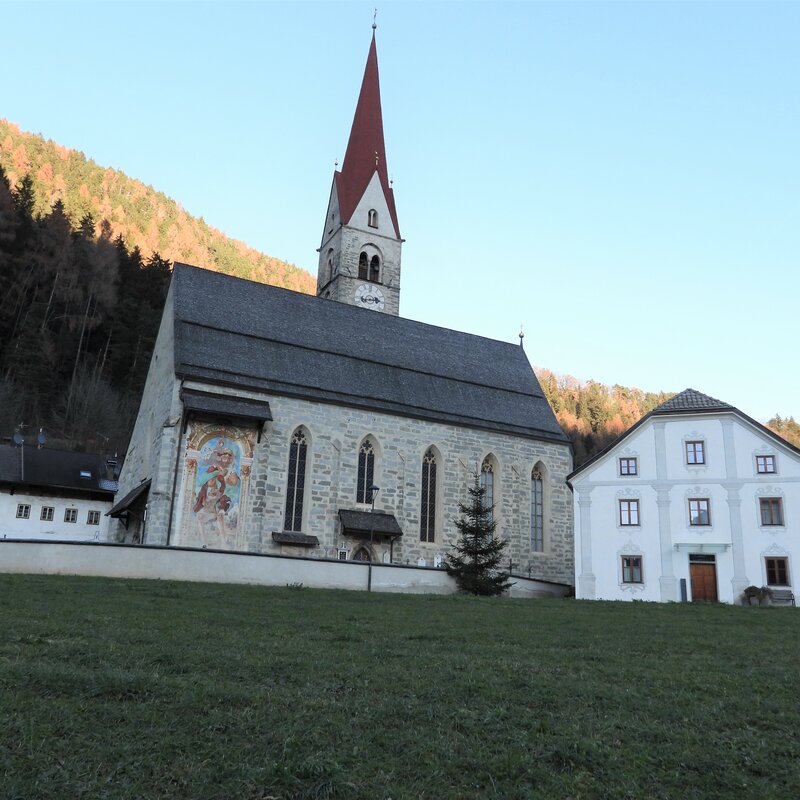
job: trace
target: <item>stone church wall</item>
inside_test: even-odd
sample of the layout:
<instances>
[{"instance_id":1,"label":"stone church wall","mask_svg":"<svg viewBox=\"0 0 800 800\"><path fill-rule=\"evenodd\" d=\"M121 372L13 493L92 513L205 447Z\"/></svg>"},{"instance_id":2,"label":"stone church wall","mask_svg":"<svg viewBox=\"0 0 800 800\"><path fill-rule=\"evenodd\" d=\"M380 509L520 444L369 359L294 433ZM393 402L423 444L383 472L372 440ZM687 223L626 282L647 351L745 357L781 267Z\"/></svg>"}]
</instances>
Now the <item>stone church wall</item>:
<instances>
[{"instance_id":1,"label":"stone church wall","mask_svg":"<svg viewBox=\"0 0 800 800\"><path fill-rule=\"evenodd\" d=\"M515 572L551 581L573 584L572 505L565 479L572 467L571 453L566 445L298 399L237 391L238 395L268 399L274 420L266 425L260 442L255 442L255 429L216 427L217 438L253 441L251 461L243 449L247 474L247 490L237 511L237 532L227 540L209 528L207 542L197 534L198 476L206 468L198 463L198 429L207 422L191 421L177 457L174 445L177 427L163 428L163 414L139 415L159 419L162 427L151 432L153 443L160 443L161 455L153 462L158 471L151 499L146 541L150 544L166 544L170 513L174 514L169 543L174 545L218 547L261 553L302 555L334 558L343 543L350 557L363 542L339 533L338 509L355 509L358 450L365 436L371 436L376 449L375 482L380 488L374 508L394 514L404 532L393 548L393 563L433 565L457 539L458 502L467 500L467 489L485 457L491 453L495 461L498 535L511 541L507 553ZM295 430L302 425L309 443L302 532L319 538L319 547L298 550L274 543L271 533L283 531L290 441ZM421 471L423 455L432 446L439 456L439 509L434 543L420 542ZM533 552L530 539L531 471L539 461L545 468L545 552ZM176 462L179 470L175 503L171 503L172 471ZM380 560L389 547L374 543L374 559ZM165 387L155 395L163 405L169 393Z\"/></svg>"},{"instance_id":2,"label":"stone church wall","mask_svg":"<svg viewBox=\"0 0 800 800\"><path fill-rule=\"evenodd\" d=\"M121 499L144 480L151 479L148 507L148 524L160 529L167 524L169 511L168 501L172 491L172 458L179 431L181 408L174 371L174 348L173 283L170 288L149 368L141 403L121 474L116 500ZM113 520L110 538L122 541L134 539L140 533L137 521L133 521L127 528Z\"/></svg>"}]
</instances>

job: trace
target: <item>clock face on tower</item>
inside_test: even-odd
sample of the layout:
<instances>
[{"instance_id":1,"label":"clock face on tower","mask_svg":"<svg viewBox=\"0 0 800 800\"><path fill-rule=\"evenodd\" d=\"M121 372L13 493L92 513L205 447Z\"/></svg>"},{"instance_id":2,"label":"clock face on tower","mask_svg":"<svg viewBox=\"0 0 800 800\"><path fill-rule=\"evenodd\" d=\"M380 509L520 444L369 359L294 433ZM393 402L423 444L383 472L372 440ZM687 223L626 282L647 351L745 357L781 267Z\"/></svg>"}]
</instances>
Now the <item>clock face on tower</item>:
<instances>
[{"instance_id":1,"label":"clock face on tower","mask_svg":"<svg viewBox=\"0 0 800 800\"><path fill-rule=\"evenodd\" d=\"M382 290L376 285L366 283L358 286L355 291L355 301L357 306L374 310L383 311L385 307L385 299Z\"/></svg>"}]
</instances>

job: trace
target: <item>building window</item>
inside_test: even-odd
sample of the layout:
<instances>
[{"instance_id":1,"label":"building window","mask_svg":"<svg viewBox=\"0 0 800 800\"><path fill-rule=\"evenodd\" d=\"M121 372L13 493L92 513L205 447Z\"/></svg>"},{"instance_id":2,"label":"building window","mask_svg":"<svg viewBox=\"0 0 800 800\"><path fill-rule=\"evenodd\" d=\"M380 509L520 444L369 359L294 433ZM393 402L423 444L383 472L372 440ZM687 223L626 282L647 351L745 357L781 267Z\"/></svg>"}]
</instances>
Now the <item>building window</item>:
<instances>
[{"instance_id":1,"label":"building window","mask_svg":"<svg viewBox=\"0 0 800 800\"><path fill-rule=\"evenodd\" d=\"M430 448L423 457L422 472L421 505L421 517L420 540L424 542L435 542L436 492L437 466L435 454Z\"/></svg>"},{"instance_id":2,"label":"building window","mask_svg":"<svg viewBox=\"0 0 800 800\"><path fill-rule=\"evenodd\" d=\"M369 504L372 502L372 492L370 488L374 483L374 470L375 456L373 444L368 440L364 440L360 448L359 453L356 503Z\"/></svg>"},{"instance_id":3,"label":"building window","mask_svg":"<svg viewBox=\"0 0 800 800\"><path fill-rule=\"evenodd\" d=\"M689 521L691 526L710 526L710 504L708 498L694 498L688 500L689 508Z\"/></svg>"},{"instance_id":4,"label":"building window","mask_svg":"<svg viewBox=\"0 0 800 800\"><path fill-rule=\"evenodd\" d=\"M704 441L688 441L685 443L686 453L686 461L687 465L703 465L706 463L705 456Z\"/></svg>"},{"instance_id":5,"label":"building window","mask_svg":"<svg viewBox=\"0 0 800 800\"><path fill-rule=\"evenodd\" d=\"M369 279L371 282L380 283L380 260L378 256L374 255L370 261L370 266Z\"/></svg>"},{"instance_id":6,"label":"building window","mask_svg":"<svg viewBox=\"0 0 800 800\"><path fill-rule=\"evenodd\" d=\"M78 510L73 508L65 510L64 521L67 523L77 523Z\"/></svg>"},{"instance_id":7,"label":"building window","mask_svg":"<svg viewBox=\"0 0 800 800\"><path fill-rule=\"evenodd\" d=\"M633 457L625 457L623 458L619 458L619 474L622 476L634 476L638 475L638 467L637 458Z\"/></svg>"},{"instance_id":8,"label":"building window","mask_svg":"<svg viewBox=\"0 0 800 800\"><path fill-rule=\"evenodd\" d=\"M773 586L790 586L788 574L788 558L782 557L767 557L765 559L767 578L767 584Z\"/></svg>"},{"instance_id":9,"label":"building window","mask_svg":"<svg viewBox=\"0 0 800 800\"><path fill-rule=\"evenodd\" d=\"M536 552L542 552L544 549L544 516L543 479L541 470L536 466L531 473L531 549Z\"/></svg>"},{"instance_id":10,"label":"building window","mask_svg":"<svg viewBox=\"0 0 800 800\"><path fill-rule=\"evenodd\" d=\"M87 525L99 525L100 519L100 511L94 510L89 510L87 514Z\"/></svg>"},{"instance_id":11,"label":"building window","mask_svg":"<svg viewBox=\"0 0 800 800\"><path fill-rule=\"evenodd\" d=\"M31 506L28 504L18 504L16 514L16 518L21 519L29 519L30 515L30 510Z\"/></svg>"},{"instance_id":12,"label":"building window","mask_svg":"<svg viewBox=\"0 0 800 800\"><path fill-rule=\"evenodd\" d=\"M335 274L335 263L334 252L332 248L327 251L327 253L328 281L332 280Z\"/></svg>"},{"instance_id":13,"label":"building window","mask_svg":"<svg viewBox=\"0 0 800 800\"><path fill-rule=\"evenodd\" d=\"M359 257L359 261L358 276L360 280L368 280L368 257L366 252L361 252Z\"/></svg>"},{"instance_id":14,"label":"building window","mask_svg":"<svg viewBox=\"0 0 800 800\"><path fill-rule=\"evenodd\" d=\"M481 469L480 480L480 484L484 491L484 504L489 510L489 514L488 523L494 523L494 491L495 487L494 482L494 472L492 463L488 457L483 462Z\"/></svg>"},{"instance_id":15,"label":"building window","mask_svg":"<svg viewBox=\"0 0 800 800\"><path fill-rule=\"evenodd\" d=\"M642 562L643 560L641 556L621 556L622 566L622 582L626 584L643 584L642 571Z\"/></svg>"},{"instance_id":16,"label":"building window","mask_svg":"<svg viewBox=\"0 0 800 800\"><path fill-rule=\"evenodd\" d=\"M621 526L637 526L640 524L639 511L639 499L621 499L619 502L619 517Z\"/></svg>"},{"instance_id":17,"label":"building window","mask_svg":"<svg viewBox=\"0 0 800 800\"><path fill-rule=\"evenodd\" d=\"M293 435L290 446L285 514L284 530L298 532L302 530L302 520L307 450L307 438L301 429L297 429Z\"/></svg>"},{"instance_id":18,"label":"building window","mask_svg":"<svg viewBox=\"0 0 800 800\"><path fill-rule=\"evenodd\" d=\"M45 521L53 521L54 517L54 507L43 506L41 510L40 520Z\"/></svg>"},{"instance_id":19,"label":"building window","mask_svg":"<svg viewBox=\"0 0 800 800\"><path fill-rule=\"evenodd\" d=\"M756 457L757 474L774 474L776 471L775 455L760 455Z\"/></svg>"},{"instance_id":20,"label":"building window","mask_svg":"<svg viewBox=\"0 0 800 800\"><path fill-rule=\"evenodd\" d=\"M760 504L761 526L780 526L784 525L782 507L782 498L760 498L759 502Z\"/></svg>"},{"instance_id":21,"label":"building window","mask_svg":"<svg viewBox=\"0 0 800 800\"><path fill-rule=\"evenodd\" d=\"M370 209L368 212L368 226L374 228L378 228L378 212L374 209Z\"/></svg>"}]
</instances>

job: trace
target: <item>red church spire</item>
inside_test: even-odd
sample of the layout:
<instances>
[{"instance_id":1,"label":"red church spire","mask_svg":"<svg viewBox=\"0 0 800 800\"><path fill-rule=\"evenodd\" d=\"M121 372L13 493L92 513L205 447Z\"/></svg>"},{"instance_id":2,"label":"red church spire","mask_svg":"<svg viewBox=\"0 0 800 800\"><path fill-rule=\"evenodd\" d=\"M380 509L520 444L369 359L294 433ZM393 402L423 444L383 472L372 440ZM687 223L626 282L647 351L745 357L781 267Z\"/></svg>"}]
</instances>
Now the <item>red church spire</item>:
<instances>
[{"instance_id":1,"label":"red church spire","mask_svg":"<svg viewBox=\"0 0 800 800\"><path fill-rule=\"evenodd\" d=\"M373 24L373 34L357 105L341 172L336 172L336 183L342 224L347 224L374 174L377 170L394 227L396 236L400 238L397 216L392 189L389 183L384 141L377 55L374 28Z\"/></svg>"}]
</instances>

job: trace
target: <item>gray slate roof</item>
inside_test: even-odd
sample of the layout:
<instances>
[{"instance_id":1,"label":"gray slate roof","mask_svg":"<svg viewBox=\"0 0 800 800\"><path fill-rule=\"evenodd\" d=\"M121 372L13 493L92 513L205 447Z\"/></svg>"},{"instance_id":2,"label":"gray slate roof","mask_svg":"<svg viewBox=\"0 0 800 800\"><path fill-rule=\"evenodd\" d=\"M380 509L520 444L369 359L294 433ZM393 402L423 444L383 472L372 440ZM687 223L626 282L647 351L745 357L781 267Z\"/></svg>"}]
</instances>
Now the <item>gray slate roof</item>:
<instances>
[{"instance_id":1,"label":"gray slate roof","mask_svg":"<svg viewBox=\"0 0 800 800\"><path fill-rule=\"evenodd\" d=\"M650 414L654 415L678 413L683 412L693 412L731 410L735 408L729 404L706 395L691 388L687 388L654 409Z\"/></svg>"},{"instance_id":2,"label":"gray slate roof","mask_svg":"<svg viewBox=\"0 0 800 800\"><path fill-rule=\"evenodd\" d=\"M175 325L175 369L178 376L217 384L345 405L562 442L567 440L541 390L522 347L409 320L175 263L173 278Z\"/></svg>"},{"instance_id":3,"label":"gray slate roof","mask_svg":"<svg viewBox=\"0 0 800 800\"><path fill-rule=\"evenodd\" d=\"M117 489L117 481L109 477L109 470L107 464L107 455L58 450L31 446L19 447L0 445L0 482L49 488L65 489L93 493L104 493L111 497ZM88 473L88 477L82 477L81 472Z\"/></svg>"}]
</instances>

